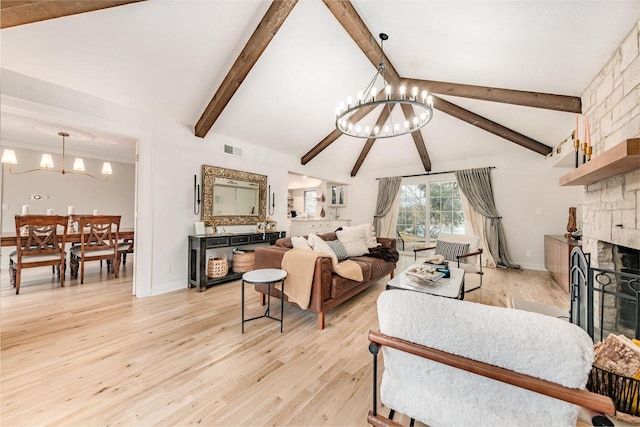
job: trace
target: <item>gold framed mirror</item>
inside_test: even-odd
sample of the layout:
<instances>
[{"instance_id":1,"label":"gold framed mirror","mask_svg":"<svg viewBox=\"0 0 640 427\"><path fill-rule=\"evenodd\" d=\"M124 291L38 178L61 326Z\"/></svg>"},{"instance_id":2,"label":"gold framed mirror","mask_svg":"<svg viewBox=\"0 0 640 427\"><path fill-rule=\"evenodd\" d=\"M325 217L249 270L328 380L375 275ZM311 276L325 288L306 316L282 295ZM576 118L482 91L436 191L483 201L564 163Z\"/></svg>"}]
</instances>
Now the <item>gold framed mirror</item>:
<instances>
[{"instance_id":1,"label":"gold framed mirror","mask_svg":"<svg viewBox=\"0 0 640 427\"><path fill-rule=\"evenodd\" d=\"M203 193L201 218L208 226L227 225L253 225L266 220L266 192L267 176L209 165L202 165L202 181Z\"/></svg>"}]
</instances>

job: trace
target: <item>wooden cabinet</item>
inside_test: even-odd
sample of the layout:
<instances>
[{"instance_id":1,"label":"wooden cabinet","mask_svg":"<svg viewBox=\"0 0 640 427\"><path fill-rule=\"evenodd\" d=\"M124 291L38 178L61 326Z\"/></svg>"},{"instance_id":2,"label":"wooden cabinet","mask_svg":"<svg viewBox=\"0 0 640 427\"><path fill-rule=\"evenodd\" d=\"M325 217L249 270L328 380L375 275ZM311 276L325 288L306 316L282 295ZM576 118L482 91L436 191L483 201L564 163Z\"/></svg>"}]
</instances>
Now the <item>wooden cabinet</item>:
<instances>
[{"instance_id":1,"label":"wooden cabinet","mask_svg":"<svg viewBox=\"0 0 640 427\"><path fill-rule=\"evenodd\" d=\"M307 235L311 233L316 234L322 234L334 231L338 228L344 226L349 226L351 222L350 220L291 220L291 236L300 236Z\"/></svg>"},{"instance_id":2,"label":"wooden cabinet","mask_svg":"<svg viewBox=\"0 0 640 427\"><path fill-rule=\"evenodd\" d=\"M189 287L196 287L199 293L208 286L239 279L241 278L243 273L235 273L230 269L226 276L219 278L212 278L207 276L207 261L206 250L214 248L224 248L265 243L274 244L277 239L287 236L285 232L268 232L264 233L252 233L228 235L217 236L213 235L192 235L188 237L188 279Z\"/></svg>"},{"instance_id":3,"label":"wooden cabinet","mask_svg":"<svg viewBox=\"0 0 640 427\"><path fill-rule=\"evenodd\" d=\"M544 235L544 249L545 267L551 274L554 280L565 290L569 293L570 281L570 254L573 248L577 246L581 246L581 241L566 238L560 235Z\"/></svg>"}]
</instances>

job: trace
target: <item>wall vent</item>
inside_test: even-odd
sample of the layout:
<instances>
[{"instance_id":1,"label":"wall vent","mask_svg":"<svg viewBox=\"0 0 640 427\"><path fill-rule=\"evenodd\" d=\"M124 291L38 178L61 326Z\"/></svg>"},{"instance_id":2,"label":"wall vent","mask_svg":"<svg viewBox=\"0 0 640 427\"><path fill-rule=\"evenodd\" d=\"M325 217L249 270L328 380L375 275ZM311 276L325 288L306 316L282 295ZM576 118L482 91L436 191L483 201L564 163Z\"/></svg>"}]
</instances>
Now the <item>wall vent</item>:
<instances>
[{"instance_id":1,"label":"wall vent","mask_svg":"<svg viewBox=\"0 0 640 427\"><path fill-rule=\"evenodd\" d=\"M224 144L224 153L230 155L238 157L243 157L243 151L241 148L232 146L227 144Z\"/></svg>"}]
</instances>

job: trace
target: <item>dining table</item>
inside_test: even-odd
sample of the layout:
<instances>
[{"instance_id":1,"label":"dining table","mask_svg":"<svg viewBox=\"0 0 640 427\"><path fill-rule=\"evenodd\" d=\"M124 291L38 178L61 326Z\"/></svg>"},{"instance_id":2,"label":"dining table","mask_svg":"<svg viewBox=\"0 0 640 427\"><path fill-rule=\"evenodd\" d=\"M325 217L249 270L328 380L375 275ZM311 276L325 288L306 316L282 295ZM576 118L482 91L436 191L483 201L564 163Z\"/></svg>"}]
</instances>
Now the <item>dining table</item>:
<instances>
[{"instance_id":1,"label":"dining table","mask_svg":"<svg viewBox=\"0 0 640 427\"><path fill-rule=\"evenodd\" d=\"M10 232L4 232L0 233L0 247L16 247L17 242L15 230ZM119 240L126 241L133 243L135 235L133 228L121 228L118 233ZM81 242L81 234L78 230L74 232L68 232L66 238L66 243L72 243L72 244Z\"/></svg>"}]
</instances>

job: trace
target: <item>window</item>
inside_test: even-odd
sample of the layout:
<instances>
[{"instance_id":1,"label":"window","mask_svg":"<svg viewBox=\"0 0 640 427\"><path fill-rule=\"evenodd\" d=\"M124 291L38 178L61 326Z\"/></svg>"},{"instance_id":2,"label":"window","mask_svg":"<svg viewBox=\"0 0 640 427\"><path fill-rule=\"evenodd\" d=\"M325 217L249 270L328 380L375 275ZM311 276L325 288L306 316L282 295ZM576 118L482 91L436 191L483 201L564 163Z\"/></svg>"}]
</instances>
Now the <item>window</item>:
<instances>
[{"instance_id":1,"label":"window","mask_svg":"<svg viewBox=\"0 0 640 427\"><path fill-rule=\"evenodd\" d=\"M317 192L314 190L310 191L304 191L304 212L307 214L315 214L316 212Z\"/></svg>"},{"instance_id":2,"label":"window","mask_svg":"<svg viewBox=\"0 0 640 427\"><path fill-rule=\"evenodd\" d=\"M465 234L464 216L457 181L442 181L440 182L432 182L429 184L430 190L430 212L429 219L431 240L435 240L441 232L452 234Z\"/></svg>"},{"instance_id":3,"label":"window","mask_svg":"<svg viewBox=\"0 0 640 427\"><path fill-rule=\"evenodd\" d=\"M397 230L404 242L405 246L405 250L412 250L416 242L425 243L427 196L427 188L426 184L408 184L401 186L400 193L400 202L397 223Z\"/></svg>"},{"instance_id":4,"label":"window","mask_svg":"<svg viewBox=\"0 0 640 427\"><path fill-rule=\"evenodd\" d=\"M404 250L411 250L418 247L423 247L428 243L434 243L440 232L456 234L465 234L464 217L457 182L453 181L434 181L427 183L402 184L400 190L400 199L397 223L397 230L404 243ZM402 244L398 247L402 249Z\"/></svg>"}]
</instances>

